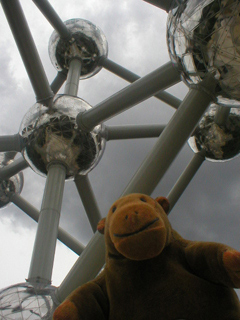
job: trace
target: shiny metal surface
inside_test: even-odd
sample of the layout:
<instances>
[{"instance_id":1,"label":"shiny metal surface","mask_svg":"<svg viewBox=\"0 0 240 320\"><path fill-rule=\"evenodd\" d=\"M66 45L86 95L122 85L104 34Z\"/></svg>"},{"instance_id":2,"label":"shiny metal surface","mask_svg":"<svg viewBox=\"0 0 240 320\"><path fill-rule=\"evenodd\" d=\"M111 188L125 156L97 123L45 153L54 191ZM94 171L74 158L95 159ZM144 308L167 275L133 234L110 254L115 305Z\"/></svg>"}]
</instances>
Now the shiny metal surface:
<instances>
[{"instance_id":1,"label":"shiny metal surface","mask_svg":"<svg viewBox=\"0 0 240 320\"><path fill-rule=\"evenodd\" d=\"M193 87L199 84L208 74L212 74L218 83L214 93L217 97L215 102L222 105L240 106L240 68L240 2L236 0L196 0L180 1L174 0L172 4L172 8L169 13L167 25L167 38L169 54L172 61L180 71L183 79L189 87Z\"/></svg>"},{"instance_id":2,"label":"shiny metal surface","mask_svg":"<svg viewBox=\"0 0 240 320\"><path fill-rule=\"evenodd\" d=\"M20 194L22 190L23 186L23 173L21 172L13 176L8 179L0 181L0 208L2 208L6 206L10 203L10 198L9 193L13 193ZM10 152L6 153L0 153L0 168L2 168L8 165L13 161L9 156Z\"/></svg>"},{"instance_id":3,"label":"shiny metal surface","mask_svg":"<svg viewBox=\"0 0 240 320\"><path fill-rule=\"evenodd\" d=\"M2 320L7 319L24 319L35 320L40 319L51 320L53 312L57 304L58 304L54 293L56 288L52 286L48 286L44 288L37 287L27 282L11 286L0 291L0 317Z\"/></svg>"},{"instance_id":4,"label":"shiny metal surface","mask_svg":"<svg viewBox=\"0 0 240 320\"><path fill-rule=\"evenodd\" d=\"M102 31L92 23L86 20L82 19L70 19L65 22L66 26L72 35L72 39L69 41L60 38L59 34L55 30L52 34L49 41L49 54L51 61L53 65L58 71L67 70L69 67L69 63L71 59L76 57L80 59L82 63L82 68L81 72L80 79L84 79L88 78L92 76L101 70L101 67L98 62L99 62L100 58L107 57L108 51L108 46L106 38Z\"/></svg>"},{"instance_id":5,"label":"shiny metal surface","mask_svg":"<svg viewBox=\"0 0 240 320\"><path fill-rule=\"evenodd\" d=\"M103 152L105 144L105 139L101 136L102 126L95 126L91 132L84 132L78 129L76 122L76 118L79 113L91 109L90 105L80 98L66 95L57 95L54 99L53 104L53 108L49 109L37 102L28 112L23 119L20 128L19 133L22 137L24 142L24 147L22 151L24 157L34 171L42 175L46 175L49 163L58 162L62 163L67 169L66 179L72 179L77 173L85 174L92 170L99 160Z\"/></svg>"},{"instance_id":6,"label":"shiny metal surface","mask_svg":"<svg viewBox=\"0 0 240 320\"><path fill-rule=\"evenodd\" d=\"M219 126L216 122L217 105L211 105L207 113L204 115L191 138L189 140L189 144L192 150L196 153L202 150L205 150L205 155L207 160L218 161L222 161L229 160L239 155L240 149L240 110L237 108L231 108L227 119L224 124L220 125Z\"/></svg>"}]
</instances>

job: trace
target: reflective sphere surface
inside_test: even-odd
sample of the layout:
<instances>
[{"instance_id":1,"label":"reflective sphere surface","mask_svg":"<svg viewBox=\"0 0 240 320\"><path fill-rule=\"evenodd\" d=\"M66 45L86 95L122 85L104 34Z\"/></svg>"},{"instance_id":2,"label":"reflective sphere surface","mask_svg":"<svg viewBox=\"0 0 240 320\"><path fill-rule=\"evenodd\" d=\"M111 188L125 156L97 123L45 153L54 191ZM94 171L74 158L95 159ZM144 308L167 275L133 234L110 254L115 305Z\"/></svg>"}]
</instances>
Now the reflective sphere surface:
<instances>
[{"instance_id":1,"label":"reflective sphere surface","mask_svg":"<svg viewBox=\"0 0 240 320\"><path fill-rule=\"evenodd\" d=\"M6 180L2 180L0 183L0 208L2 208L6 206L10 203L9 193L15 193L20 194L22 190L23 186L23 173L21 172ZM2 168L8 165L12 162L11 157L9 157L10 152L6 153L0 153L0 168Z\"/></svg>"},{"instance_id":2,"label":"reflective sphere surface","mask_svg":"<svg viewBox=\"0 0 240 320\"><path fill-rule=\"evenodd\" d=\"M217 81L217 85L214 93L217 97L215 102L222 105L231 106L240 106L240 8L240 4L239 0L193 0L183 1L173 0L172 7L169 13L167 25L167 40L170 57L181 73L183 79L189 87L193 87L200 83L210 72Z\"/></svg>"},{"instance_id":3,"label":"reflective sphere surface","mask_svg":"<svg viewBox=\"0 0 240 320\"><path fill-rule=\"evenodd\" d=\"M237 108L231 108L227 119L225 124L219 125L215 122L217 109L217 105L212 105L209 109L209 111L204 115L194 133L188 142L190 146L194 152L199 152L204 149L206 153L206 159L216 161L222 161L229 160L239 155L240 149L240 110Z\"/></svg>"},{"instance_id":4,"label":"reflective sphere surface","mask_svg":"<svg viewBox=\"0 0 240 320\"><path fill-rule=\"evenodd\" d=\"M52 286L45 287L44 289L36 288L31 284L26 282L11 286L0 291L0 319L27 319L31 320L44 319L48 320L52 318L53 313L58 303L57 302L55 297L55 293L56 288Z\"/></svg>"},{"instance_id":5,"label":"reflective sphere surface","mask_svg":"<svg viewBox=\"0 0 240 320\"><path fill-rule=\"evenodd\" d=\"M23 137L24 147L22 151L24 157L34 171L42 175L46 175L48 164L56 162L64 164L67 170L66 179L72 178L77 174L85 174L94 168L100 159L105 146L105 140L102 136L102 126L97 126L90 132L84 132L78 129L76 122L76 118L79 112L84 112L92 107L80 98L66 95L57 95L54 99L52 108L50 109L37 102L28 112L22 121L19 133Z\"/></svg>"},{"instance_id":6,"label":"reflective sphere surface","mask_svg":"<svg viewBox=\"0 0 240 320\"><path fill-rule=\"evenodd\" d=\"M65 70L66 72L69 67L69 61L74 57L78 57L82 62L82 68L81 72L80 79L84 79L88 78L92 76L101 70L101 66L99 66L99 60L103 57L107 57L108 51L108 46L106 38L102 31L92 23L86 20L80 19L72 19L65 22L66 26L72 34L72 38L70 42L65 40L61 39L58 33L54 31L50 38L49 43L49 55L52 63L55 68L59 71ZM71 46L72 43L76 44L77 49Z\"/></svg>"}]
</instances>

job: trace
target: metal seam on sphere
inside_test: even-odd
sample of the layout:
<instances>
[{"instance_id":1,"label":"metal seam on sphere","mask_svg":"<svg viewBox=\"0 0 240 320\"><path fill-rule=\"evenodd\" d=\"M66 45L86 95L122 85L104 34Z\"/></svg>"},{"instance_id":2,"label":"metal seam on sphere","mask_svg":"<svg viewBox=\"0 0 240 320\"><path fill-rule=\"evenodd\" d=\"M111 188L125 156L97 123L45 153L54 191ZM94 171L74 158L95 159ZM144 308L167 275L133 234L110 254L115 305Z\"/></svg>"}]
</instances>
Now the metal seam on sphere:
<instances>
[{"instance_id":1,"label":"metal seam on sphere","mask_svg":"<svg viewBox=\"0 0 240 320\"><path fill-rule=\"evenodd\" d=\"M47 104L52 100L53 93L50 87L43 67L38 53L33 39L26 20L20 4L18 0L10 1L6 0L2 0L1 3L5 14L14 37L20 53L27 72L33 88L36 95L36 99L43 101Z\"/></svg>"},{"instance_id":2,"label":"metal seam on sphere","mask_svg":"<svg viewBox=\"0 0 240 320\"><path fill-rule=\"evenodd\" d=\"M100 59L99 64L101 65L107 70L124 79L127 81L132 83L141 78L141 77L132 72L116 63L109 59L104 57L104 58ZM153 96L156 98L166 103L172 107L176 109L178 108L182 101L176 97L169 93L165 91L159 91Z\"/></svg>"}]
</instances>

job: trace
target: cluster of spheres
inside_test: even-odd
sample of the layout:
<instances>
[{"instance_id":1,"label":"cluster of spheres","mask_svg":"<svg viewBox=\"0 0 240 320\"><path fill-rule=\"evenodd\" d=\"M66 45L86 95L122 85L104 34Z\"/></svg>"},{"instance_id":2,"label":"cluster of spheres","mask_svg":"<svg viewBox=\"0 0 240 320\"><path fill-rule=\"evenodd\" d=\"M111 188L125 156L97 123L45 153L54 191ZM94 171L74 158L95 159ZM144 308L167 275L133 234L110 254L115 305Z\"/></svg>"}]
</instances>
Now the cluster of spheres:
<instances>
[{"instance_id":1,"label":"cluster of spheres","mask_svg":"<svg viewBox=\"0 0 240 320\"><path fill-rule=\"evenodd\" d=\"M189 141L189 144L193 151L197 153L204 149L206 160L223 161L231 159L239 154L240 150L240 124L239 111L235 108L240 106L240 2L235 0L200 0L183 1L173 0L171 6L168 17L167 26L167 40L168 48L171 60L179 71L184 82L191 88L199 88L203 84L200 90L206 90L213 97L215 104L211 105L207 113L204 115ZM220 123L216 120L220 108L228 108L230 111L221 111L225 116L225 120ZM216 84L215 89L206 87L203 83L210 76Z\"/></svg>"},{"instance_id":2,"label":"cluster of spheres","mask_svg":"<svg viewBox=\"0 0 240 320\"><path fill-rule=\"evenodd\" d=\"M189 141L190 145L194 152L204 151L208 160L222 161L231 159L240 153L240 112L234 107L240 107L240 4L239 0L173 0L167 23L167 42L171 60L181 74L183 80L191 88L198 88L210 74L216 84L214 92L209 92L215 100L198 125ZM47 106L39 102L34 105L27 113L22 121L19 132L24 146L22 154L32 169L39 174L47 175L49 164L60 163L66 167L66 179L70 179L79 174L86 174L95 167L102 155L105 147L104 129L102 125L95 126L89 133L78 129L76 119L79 113L86 112L91 109L90 105L80 98L65 94L54 96L51 106ZM99 62L102 58L107 57L108 49L106 38L101 30L88 21L81 19L74 19L64 22L71 34L71 39L63 39L54 31L49 42L49 53L51 61L57 71L67 74L72 59L79 59L81 63L81 70L80 79L87 79L100 71L101 67ZM55 288L51 286L42 288L33 283L26 282L5 289L0 292L0 318L5 319L50 319L56 304L54 292ZM2 181L0 187L0 208L9 202L8 196L9 192L21 193L23 177L19 174L6 181ZM226 117L225 121L217 122L219 107L229 108L229 112L223 112ZM10 160L0 159L0 169L8 164Z\"/></svg>"},{"instance_id":3,"label":"cluster of spheres","mask_svg":"<svg viewBox=\"0 0 240 320\"><path fill-rule=\"evenodd\" d=\"M77 97L69 95L56 95L53 100L51 108L41 103L36 103L27 113L24 117L20 126L19 133L23 140L24 147L22 154L33 170L40 175L47 175L49 165L57 162L63 164L66 168L66 179L71 179L78 174L86 174L94 168L100 160L104 150L106 141L104 137L104 129L102 124L95 127L89 132L85 132L79 129L76 122L77 115L92 108L86 101ZM49 54L52 63L57 70L66 73L68 72L69 65L72 59L77 59L81 60L81 72L80 79L85 79L90 77L99 72L101 68L99 64L100 59L107 56L108 48L106 39L101 30L88 21L80 19L72 19L64 22L71 34L71 40L63 40L55 30L49 40Z\"/></svg>"}]
</instances>

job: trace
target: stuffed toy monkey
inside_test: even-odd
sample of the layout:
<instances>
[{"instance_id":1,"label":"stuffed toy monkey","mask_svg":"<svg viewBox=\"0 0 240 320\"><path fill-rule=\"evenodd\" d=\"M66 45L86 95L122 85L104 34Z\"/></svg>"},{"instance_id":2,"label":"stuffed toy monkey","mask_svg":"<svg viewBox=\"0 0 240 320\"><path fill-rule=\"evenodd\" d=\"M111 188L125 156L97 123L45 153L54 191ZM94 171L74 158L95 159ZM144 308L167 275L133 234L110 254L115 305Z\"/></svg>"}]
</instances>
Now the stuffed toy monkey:
<instances>
[{"instance_id":1,"label":"stuffed toy monkey","mask_svg":"<svg viewBox=\"0 0 240 320\"><path fill-rule=\"evenodd\" d=\"M162 197L155 199L143 194L131 194L117 200L111 207L107 217L99 222L98 231L105 234L106 252L106 264L104 270L93 280L75 290L55 311L53 320L175 320L179 319L190 320L240 320L240 305L239 300L233 288L240 288L240 252L222 244L209 242L190 241L182 238L171 226L167 216L169 208L169 203L167 199Z\"/></svg>"}]
</instances>

